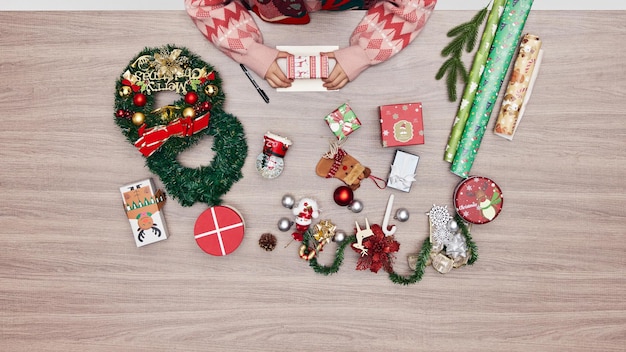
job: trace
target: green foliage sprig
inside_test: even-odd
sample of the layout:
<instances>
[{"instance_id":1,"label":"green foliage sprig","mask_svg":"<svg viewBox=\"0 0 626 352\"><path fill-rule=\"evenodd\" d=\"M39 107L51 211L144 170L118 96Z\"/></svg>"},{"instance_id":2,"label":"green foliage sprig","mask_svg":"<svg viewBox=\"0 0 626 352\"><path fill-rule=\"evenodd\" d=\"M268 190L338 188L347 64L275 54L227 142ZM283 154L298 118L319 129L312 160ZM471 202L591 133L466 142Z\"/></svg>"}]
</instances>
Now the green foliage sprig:
<instances>
[{"instance_id":1,"label":"green foliage sprig","mask_svg":"<svg viewBox=\"0 0 626 352\"><path fill-rule=\"evenodd\" d=\"M469 21L461 24L448 31L447 36L454 39L440 52L443 57L451 56L442 64L435 77L438 81L446 75L446 83L449 101L453 102L457 100L457 92L456 87L459 76L465 84L468 77L468 71L462 61L462 54L464 49L468 53L474 50L478 35L478 31L486 16L488 11L488 5L481 10Z\"/></svg>"}]
</instances>

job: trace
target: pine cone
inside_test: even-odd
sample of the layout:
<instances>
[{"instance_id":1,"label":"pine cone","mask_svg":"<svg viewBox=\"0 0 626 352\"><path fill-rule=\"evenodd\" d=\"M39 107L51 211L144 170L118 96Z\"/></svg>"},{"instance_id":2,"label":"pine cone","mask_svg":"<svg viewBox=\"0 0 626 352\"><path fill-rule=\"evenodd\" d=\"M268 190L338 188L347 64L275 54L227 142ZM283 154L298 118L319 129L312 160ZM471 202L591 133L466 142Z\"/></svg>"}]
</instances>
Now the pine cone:
<instances>
[{"instance_id":1,"label":"pine cone","mask_svg":"<svg viewBox=\"0 0 626 352\"><path fill-rule=\"evenodd\" d=\"M266 233L262 234L259 240L259 246L265 250L268 251L272 251L276 246L277 240L275 236L273 234L269 233Z\"/></svg>"}]
</instances>

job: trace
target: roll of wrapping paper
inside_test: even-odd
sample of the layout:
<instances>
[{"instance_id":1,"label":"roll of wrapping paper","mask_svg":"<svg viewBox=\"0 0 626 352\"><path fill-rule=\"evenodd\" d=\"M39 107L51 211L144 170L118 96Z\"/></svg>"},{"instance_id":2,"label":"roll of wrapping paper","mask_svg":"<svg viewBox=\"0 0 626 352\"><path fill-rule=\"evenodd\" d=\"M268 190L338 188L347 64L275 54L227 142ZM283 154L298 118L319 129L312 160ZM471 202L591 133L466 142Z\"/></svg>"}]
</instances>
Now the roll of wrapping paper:
<instances>
[{"instance_id":1,"label":"roll of wrapping paper","mask_svg":"<svg viewBox=\"0 0 626 352\"><path fill-rule=\"evenodd\" d=\"M517 125L523 114L523 108L532 88L530 84L534 82L539 63L538 60L542 42L538 36L530 34L526 34L522 39L519 48L518 54L513 67L494 129L495 134L507 139L512 140Z\"/></svg>"},{"instance_id":2,"label":"roll of wrapping paper","mask_svg":"<svg viewBox=\"0 0 626 352\"><path fill-rule=\"evenodd\" d=\"M485 63L489 54L492 44L504 7L506 0L495 0L490 11L479 45L479 47L474 57L472 65L457 114L455 118L444 154L444 160L451 163L453 160L460 140L472 105L481 76L484 70Z\"/></svg>"},{"instance_id":3,"label":"roll of wrapping paper","mask_svg":"<svg viewBox=\"0 0 626 352\"><path fill-rule=\"evenodd\" d=\"M452 172L461 177L468 177L479 148L505 76L510 65L527 18L534 0L511 0L507 2L497 30L494 39L477 92L451 167Z\"/></svg>"}]
</instances>

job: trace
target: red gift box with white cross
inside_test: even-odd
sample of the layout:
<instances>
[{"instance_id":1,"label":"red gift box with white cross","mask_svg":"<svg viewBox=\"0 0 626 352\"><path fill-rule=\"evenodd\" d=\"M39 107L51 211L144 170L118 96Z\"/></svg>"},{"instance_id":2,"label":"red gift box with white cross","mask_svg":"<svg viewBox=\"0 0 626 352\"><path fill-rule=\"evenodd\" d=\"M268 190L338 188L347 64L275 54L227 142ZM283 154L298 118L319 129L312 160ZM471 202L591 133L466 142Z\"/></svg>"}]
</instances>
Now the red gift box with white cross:
<instances>
[{"instance_id":1,"label":"red gift box with white cross","mask_svg":"<svg viewBox=\"0 0 626 352\"><path fill-rule=\"evenodd\" d=\"M422 110L422 104L418 102L414 103L410 103L387 105L379 106L380 113L381 135L382 143L383 147L402 146L424 144L424 134Z\"/></svg>"},{"instance_id":2,"label":"red gift box with white cross","mask_svg":"<svg viewBox=\"0 0 626 352\"><path fill-rule=\"evenodd\" d=\"M237 249L243 240L245 229L244 221L238 211L231 207L227 206L215 206L208 209L201 214L196 221L194 228L194 236L199 247L204 251L209 254L217 256L223 256L231 253Z\"/></svg>"}]
</instances>

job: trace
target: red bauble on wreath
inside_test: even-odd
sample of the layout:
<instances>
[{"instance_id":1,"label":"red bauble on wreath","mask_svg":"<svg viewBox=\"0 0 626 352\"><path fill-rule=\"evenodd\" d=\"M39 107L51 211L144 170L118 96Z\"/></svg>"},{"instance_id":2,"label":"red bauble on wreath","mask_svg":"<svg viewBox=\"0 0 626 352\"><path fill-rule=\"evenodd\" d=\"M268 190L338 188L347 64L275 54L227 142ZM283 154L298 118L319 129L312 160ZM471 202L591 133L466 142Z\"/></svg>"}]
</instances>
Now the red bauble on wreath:
<instances>
[{"instance_id":1,"label":"red bauble on wreath","mask_svg":"<svg viewBox=\"0 0 626 352\"><path fill-rule=\"evenodd\" d=\"M197 100L198 102L198 96L196 92L191 91L187 93L186 93L184 97L184 100L187 104L192 105L196 104Z\"/></svg>"},{"instance_id":2,"label":"red bauble on wreath","mask_svg":"<svg viewBox=\"0 0 626 352\"><path fill-rule=\"evenodd\" d=\"M141 93L136 93L133 97L133 104L139 107L141 107L145 106L147 102L147 98L145 94Z\"/></svg>"}]
</instances>

